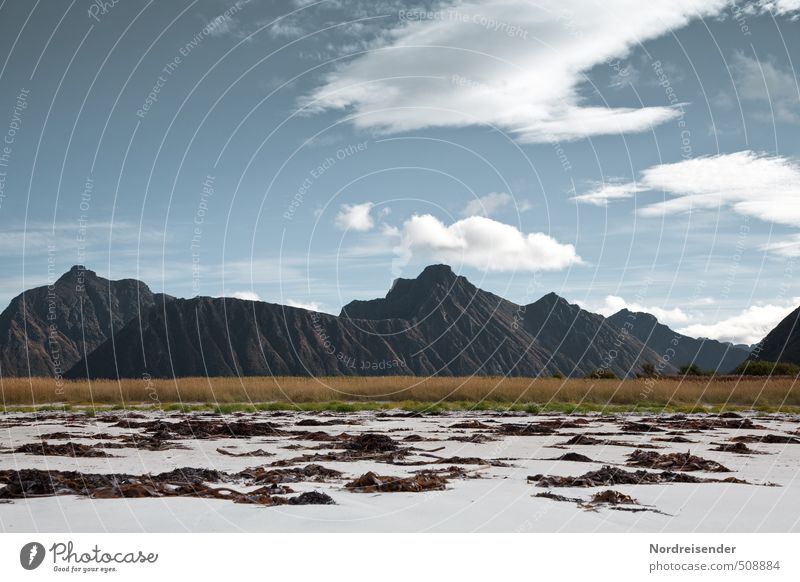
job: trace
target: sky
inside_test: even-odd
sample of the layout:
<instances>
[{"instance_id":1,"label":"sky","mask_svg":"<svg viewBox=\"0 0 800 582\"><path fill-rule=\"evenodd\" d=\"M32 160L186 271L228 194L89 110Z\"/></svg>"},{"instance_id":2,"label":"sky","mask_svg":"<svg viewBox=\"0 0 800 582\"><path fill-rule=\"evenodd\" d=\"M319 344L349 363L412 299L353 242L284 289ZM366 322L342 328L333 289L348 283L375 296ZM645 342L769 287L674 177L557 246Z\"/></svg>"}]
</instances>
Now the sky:
<instances>
[{"instance_id":1,"label":"sky","mask_svg":"<svg viewBox=\"0 0 800 582\"><path fill-rule=\"evenodd\" d=\"M399 2L355 0L289 1L3 0L0 13L0 306L29 287L46 284L77 263L113 279L134 277L175 296L227 295L337 312L349 301L383 296L397 277L414 277L429 263L446 263L480 287L525 305L552 291L590 310L608 315L624 307L651 312L677 331L752 345L800 303L794 272L800 249L800 89L794 66L800 59L800 0L676 0L666 3L613 0Z\"/></svg>"}]
</instances>

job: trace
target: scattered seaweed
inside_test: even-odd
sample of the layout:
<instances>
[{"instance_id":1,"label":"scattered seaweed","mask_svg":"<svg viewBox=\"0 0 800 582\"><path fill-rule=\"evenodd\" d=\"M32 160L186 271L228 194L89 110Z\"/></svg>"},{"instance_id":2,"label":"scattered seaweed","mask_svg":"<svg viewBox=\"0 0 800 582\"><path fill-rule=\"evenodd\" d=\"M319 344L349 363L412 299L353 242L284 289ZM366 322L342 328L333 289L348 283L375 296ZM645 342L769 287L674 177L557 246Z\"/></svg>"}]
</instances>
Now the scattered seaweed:
<instances>
[{"instance_id":1,"label":"scattered seaweed","mask_svg":"<svg viewBox=\"0 0 800 582\"><path fill-rule=\"evenodd\" d=\"M81 458L85 457L100 458L112 458L114 456L92 445L87 445L71 442L63 444L52 444L45 441L37 443L29 443L21 446L14 450L15 453L39 455L44 456L63 456Z\"/></svg>"},{"instance_id":2,"label":"scattered seaweed","mask_svg":"<svg viewBox=\"0 0 800 582\"><path fill-rule=\"evenodd\" d=\"M275 456L275 453L270 452L260 448L252 451L247 451L239 453L234 452L227 450L223 448L217 448L216 451L220 454L227 456L236 457L266 457Z\"/></svg>"},{"instance_id":3,"label":"scattered seaweed","mask_svg":"<svg viewBox=\"0 0 800 582\"><path fill-rule=\"evenodd\" d=\"M638 449L629 454L626 465L636 467L642 467L646 468L689 472L694 471L721 472L730 472L732 471L717 462L693 455L689 452L683 453L677 453L660 454L655 451L646 451Z\"/></svg>"},{"instance_id":4,"label":"scattered seaweed","mask_svg":"<svg viewBox=\"0 0 800 582\"><path fill-rule=\"evenodd\" d=\"M430 472L421 472L409 477L401 477L377 475L373 472L367 472L344 486L353 492L362 493L389 492L420 492L436 490L444 490L448 481L446 477Z\"/></svg>"},{"instance_id":5,"label":"scattered seaweed","mask_svg":"<svg viewBox=\"0 0 800 582\"><path fill-rule=\"evenodd\" d=\"M537 487L605 487L623 485L632 485L670 483L733 483L748 484L747 482L733 477L729 477L725 479L705 479L682 473L670 471L665 471L657 473L640 470L633 472L610 466L604 466L599 470L588 472L583 475L573 477L536 475L527 477L529 482L536 482Z\"/></svg>"}]
</instances>

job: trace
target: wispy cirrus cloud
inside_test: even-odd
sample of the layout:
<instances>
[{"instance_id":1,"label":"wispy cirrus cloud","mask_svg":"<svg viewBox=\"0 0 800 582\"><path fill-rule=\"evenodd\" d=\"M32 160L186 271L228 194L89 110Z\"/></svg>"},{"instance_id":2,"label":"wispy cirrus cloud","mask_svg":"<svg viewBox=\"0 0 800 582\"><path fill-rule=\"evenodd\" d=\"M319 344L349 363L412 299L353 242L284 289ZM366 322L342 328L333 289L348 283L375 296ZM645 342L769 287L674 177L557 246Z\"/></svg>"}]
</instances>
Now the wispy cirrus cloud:
<instances>
[{"instance_id":1,"label":"wispy cirrus cloud","mask_svg":"<svg viewBox=\"0 0 800 582\"><path fill-rule=\"evenodd\" d=\"M598 206L606 206L610 201L632 197L637 193L642 192L648 189L633 182L626 183L620 180L615 180L609 182L596 184L592 189L585 193L570 198L578 202L587 203Z\"/></svg>"},{"instance_id":2,"label":"wispy cirrus cloud","mask_svg":"<svg viewBox=\"0 0 800 582\"><path fill-rule=\"evenodd\" d=\"M800 101L800 87L794 72L789 69L784 69L771 60L757 60L738 51L731 61L731 69L734 75L738 94L742 100L763 104L762 110L758 112L758 118L771 123L775 122L800 124L800 113L797 108Z\"/></svg>"},{"instance_id":3,"label":"wispy cirrus cloud","mask_svg":"<svg viewBox=\"0 0 800 582\"><path fill-rule=\"evenodd\" d=\"M512 203L513 199L510 194L503 192L492 192L484 196L470 200L460 214L465 217L476 215L484 216L488 217L493 215L502 208Z\"/></svg>"},{"instance_id":4,"label":"wispy cirrus cloud","mask_svg":"<svg viewBox=\"0 0 800 582\"><path fill-rule=\"evenodd\" d=\"M408 10L401 24L385 33L383 44L337 68L300 102L311 111L344 110L356 126L389 133L434 127L460 127L474 125L492 125L512 133L522 142L577 139L598 135L645 131L680 114L675 108L663 106L606 107L589 105L579 94L579 86L586 81L586 73L598 64L626 55L632 47L684 26L695 19L718 14L729 4L727 0L681 0L651 4L621 0L599 3L565 0L552 7L521 0L500 0L490 3L473 0L459 0L435 5L429 12Z\"/></svg>"},{"instance_id":5,"label":"wispy cirrus cloud","mask_svg":"<svg viewBox=\"0 0 800 582\"><path fill-rule=\"evenodd\" d=\"M727 207L740 214L783 225L800 226L800 166L790 158L748 151L710 156L655 166L642 171L638 182L623 183L577 196L576 201L605 204L612 200L628 198L646 191L659 191L672 196L666 200L645 205L639 209L639 214L646 217L657 217L699 210Z\"/></svg>"}]
</instances>

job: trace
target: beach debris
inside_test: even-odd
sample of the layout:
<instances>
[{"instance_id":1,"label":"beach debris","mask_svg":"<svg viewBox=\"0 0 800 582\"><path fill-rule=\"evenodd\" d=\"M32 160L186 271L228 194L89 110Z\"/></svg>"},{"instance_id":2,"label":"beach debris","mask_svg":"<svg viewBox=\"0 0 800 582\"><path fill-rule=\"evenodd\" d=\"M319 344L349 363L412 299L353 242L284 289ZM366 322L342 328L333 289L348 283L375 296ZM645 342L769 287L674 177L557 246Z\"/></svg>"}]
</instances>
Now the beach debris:
<instances>
[{"instance_id":1,"label":"beach debris","mask_svg":"<svg viewBox=\"0 0 800 582\"><path fill-rule=\"evenodd\" d=\"M726 452L744 455L763 454L770 454L764 451L758 451L750 448L743 442L737 442L735 443L719 443L717 447L709 450L713 451Z\"/></svg>"},{"instance_id":2,"label":"beach debris","mask_svg":"<svg viewBox=\"0 0 800 582\"><path fill-rule=\"evenodd\" d=\"M781 444L800 444L800 438L792 436L772 434L758 435L743 435L731 438L731 442L750 443Z\"/></svg>"},{"instance_id":3,"label":"beach debris","mask_svg":"<svg viewBox=\"0 0 800 582\"><path fill-rule=\"evenodd\" d=\"M547 459L545 460L558 461L585 462L597 462L592 459L584 455L577 453L573 452L569 452L555 458Z\"/></svg>"},{"instance_id":4,"label":"beach debris","mask_svg":"<svg viewBox=\"0 0 800 582\"><path fill-rule=\"evenodd\" d=\"M359 419L347 418L338 418L324 421L313 418L306 418L295 423L295 426L299 427L322 426L349 425L361 424L363 422Z\"/></svg>"},{"instance_id":5,"label":"beach debris","mask_svg":"<svg viewBox=\"0 0 800 582\"><path fill-rule=\"evenodd\" d=\"M304 492L298 496L287 499L287 504L292 505L330 505L335 504L335 501L327 494L323 492L312 491L310 492Z\"/></svg>"},{"instance_id":6,"label":"beach debris","mask_svg":"<svg viewBox=\"0 0 800 582\"><path fill-rule=\"evenodd\" d=\"M660 454L655 451L646 451L638 449L629 454L627 463L625 464L629 466L680 471L732 472L727 468L715 461L709 460L693 455L688 451L685 453L677 453Z\"/></svg>"},{"instance_id":7,"label":"beach debris","mask_svg":"<svg viewBox=\"0 0 800 582\"><path fill-rule=\"evenodd\" d=\"M228 422L219 420L206 420L198 418L190 418L177 421L156 420L148 421L133 421L128 418L119 421L111 426L132 429L140 429L162 440L183 438L198 439L231 438L244 438L262 436L283 436L290 434L280 429L275 424L268 422L252 422L247 420L239 419Z\"/></svg>"},{"instance_id":8,"label":"beach debris","mask_svg":"<svg viewBox=\"0 0 800 582\"><path fill-rule=\"evenodd\" d=\"M38 435L42 441L59 440L69 440L78 438L83 439L106 440L112 440L118 438L118 435L114 435L107 433L72 433L61 431Z\"/></svg>"},{"instance_id":9,"label":"beach debris","mask_svg":"<svg viewBox=\"0 0 800 582\"><path fill-rule=\"evenodd\" d=\"M509 467L510 465L500 460L492 459L484 459L476 457L466 457L452 456L454 457L440 458L435 461L435 464L462 465L487 465L497 467Z\"/></svg>"},{"instance_id":10,"label":"beach debris","mask_svg":"<svg viewBox=\"0 0 800 582\"><path fill-rule=\"evenodd\" d=\"M593 494L589 502L596 505L601 503L614 505L625 504L638 505L638 501L627 495L620 492L608 489L604 491Z\"/></svg>"},{"instance_id":11,"label":"beach debris","mask_svg":"<svg viewBox=\"0 0 800 582\"><path fill-rule=\"evenodd\" d=\"M275 456L275 453L270 452L260 448L253 451L247 451L239 453L234 452L227 450L223 448L217 448L216 451L220 454L233 457L264 457Z\"/></svg>"},{"instance_id":12,"label":"beach debris","mask_svg":"<svg viewBox=\"0 0 800 582\"><path fill-rule=\"evenodd\" d=\"M451 441L469 443L482 444L483 443L496 441L500 439L481 433L475 433L469 436L456 435L449 438L447 440Z\"/></svg>"},{"instance_id":13,"label":"beach debris","mask_svg":"<svg viewBox=\"0 0 800 582\"><path fill-rule=\"evenodd\" d=\"M93 445L88 445L71 442L63 444L52 444L45 441L36 443L29 443L21 446L14 450L14 453L29 454L47 456L89 457L102 458L110 458L115 456L101 450Z\"/></svg>"},{"instance_id":14,"label":"beach debris","mask_svg":"<svg viewBox=\"0 0 800 582\"><path fill-rule=\"evenodd\" d=\"M491 429L491 426L480 421L472 419L472 420L464 421L453 424L448 428L457 429Z\"/></svg>"},{"instance_id":15,"label":"beach debris","mask_svg":"<svg viewBox=\"0 0 800 582\"><path fill-rule=\"evenodd\" d=\"M576 435L565 441L552 446L558 448L569 446L580 445L603 446L621 446L635 448L649 448L653 449L660 448L659 446L646 444L637 444L628 442L605 439L599 439L592 436L582 434L580 435Z\"/></svg>"},{"instance_id":16,"label":"beach debris","mask_svg":"<svg viewBox=\"0 0 800 582\"><path fill-rule=\"evenodd\" d=\"M654 437L651 441L658 442L677 443L692 444L697 442L680 435L664 437Z\"/></svg>"},{"instance_id":17,"label":"beach debris","mask_svg":"<svg viewBox=\"0 0 800 582\"><path fill-rule=\"evenodd\" d=\"M70 471L45 471L34 469L0 471L0 499L13 499L61 495L75 495L99 499L168 497L187 497L225 499L240 503L267 505L332 504L333 500L324 493L304 494L289 498L282 496L293 492L290 488L277 486L273 484L248 492L243 492L227 487L211 487L205 483L228 480L232 477L215 470L183 468L157 475L93 474Z\"/></svg>"},{"instance_id":18,"label":"beach debris","mask_svg":"<svg viewBox=\"0 0 800 582\"><path fill-rule=\"evenodd\" d=\"M642 422L635 422L631 421L623 424L620 426L620 430L626 433L636 433L659 432L664 432L664 429L659 428L651 424Z\"/></svg>"},{"instance_id":19,"label":"beach debris","mask_svg":"<svg viewBox=\"0 0 800 582\"><path fill-rule=\"evenodd\" d=\"M359 493L392 492L421 492L435 490L444 490L447 482L447 477L430 472L424 471L408 477L384 476L369 472L346 484L346 488Z\"/></svg>"},{"instance_id":20,"label":"beach debris","mask_svg":"<svg viewBox=\"0 0 800 582\"><path fill-rule=\"evenodd\" d=\"M255 484L270 483L292 483L304 481L323 482L329 479L335 479L341 477L342 473L336 470L327 468L317 464L309 464L304 467L295 467L284 469L271 469L264 467L249 468L240 472L239 476L249 480Z\"/></svg>"},{"instance_id":21,"label":"beach debris","mask_svg":"<svg viewBox=\"0 0 800 582\"><path fill-rule=\"evenodd\" d=\"M389 436L377 433L365 433L352 437L344 443L344 448L355 453L378 453L391 452L395 451L399 448L398 443Z\"/></svg>"},{"instance_id":22,"label":"beach debris","mask_svg":"<svg viewBox=\"0 0 800 582\"><path fill-rule=\"evenodd\" d=\"M494 433L507 436L534 436L555 434L556 430L552 424L538 423L531 423L526 425L514 424L503 424L493 429Z\"/></svg>"},{"instance_id":23,"label":"beach debris","mask_svg":"<svg viewBox=\"0 0 800 582\"><path fill-rule=\"evenodd\" d=\"M638 512L651 512L663 515L667 514L651 506L642 505L636 500L630 496L610 489L593 494L587 502L579 498L566 497L549 491L535 494L534 497L551 499L555 501L576 503L579 508L589 511L597 511L602 507L609 509L616 510Z\"/></svg>"},{"instance_id":24,"label":"beach debris","mask_svg":"<svg viewBox=\"0 0 800 582\"><path fill-rule=\"evenodd\" d=\"M669 483L735 483L748 484L745 481L731 477L724 479L705 479L682 473L670 471L664 471L659 473L642 470L631 472L620 468L609 466L604 466L599 470L588 472L583 475L574 477L536 475L527 477L529 482L536 482L538 487L605 487L621 485L631 485Z\"/></svg>"},{"instance_id":25,"label":"beach debris","mask_svg":"<svg viewBox=\"0 0 800 582\"><path fill-rule=\"evenodd\" d=\"M326 442L341 441L350 439L353 437L345 432L339 435L333 435L323 431L294 431L293 433L295 439L300 440L304 440Z\"/></svg>"},{"instance_id":26,"label":"beach debris","mask_svg":"<svg viewBox=\"0 0 800 582\"><path fill-rule=\"evenodd\" d=\"M583 499L563 496L549 491L544 492L535 493L534 497L551 499L551 500L563 502L571 502L579 504L583 503Z\"/></svg>"},{"instance_id":27,"label":"beach debris","mask_svg":"<svg viewBox=\"0 0 800 582\"><path fill-rule=\"evenodd\" d=\"M678 429L686 431L702 431L720 429L739 429L766 430L765 426L755 424L750 418L719 416L687 417L683 415L676 415L669 417L659 417L656 422L662 426L666 425L673 429Z\"/></svg>"}]
</instances>

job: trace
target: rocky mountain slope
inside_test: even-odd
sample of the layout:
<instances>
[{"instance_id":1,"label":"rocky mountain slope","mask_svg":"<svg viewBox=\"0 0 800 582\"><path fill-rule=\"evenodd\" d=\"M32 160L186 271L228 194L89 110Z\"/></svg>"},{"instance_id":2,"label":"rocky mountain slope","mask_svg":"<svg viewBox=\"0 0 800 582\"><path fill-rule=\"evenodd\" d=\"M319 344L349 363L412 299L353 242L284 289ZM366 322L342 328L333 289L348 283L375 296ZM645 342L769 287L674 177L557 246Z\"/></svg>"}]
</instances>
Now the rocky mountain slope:
<instances>
[{"instance_id":1,"label":"rocky mountain slope","mask_svg":"<svg viewBox=\"0 0 800 582\"><path fill-rule=\"evenodd\" d=\"M117 332L127 323L154 306L154 295L144 283L131 279L113 281L97 276L95 272L75 266L57 280L53 285L34 288L15 297L0 315L0 373L3 377L16 376L57 376L68 370L83 357L111 337L112 330Z\"/></svg>"},{"instance_id":2,"label":"rocky mountain slope","mask_svg":"<svg viewBox=\"0 0 800 582\"><path fill-rule=\"evenodd\" d=\"M800 364L800 307L786 317L757 345L753 351L752 359L757 359L770 362L787 362Z\"/></svg>"},{"instance_id":3,"label":"rocky mountain slope","mask_svg":"<svg viewBox=\"0 0 800 582\"><path fill-rule=\"evenodd\" d=\"M702 370L720 373L730 373L749 356L749 350L731 344L709 339L696 339L678 333L658 321L654 315L642 312L634 312L624 309L607 318L608 324L620 331L625 330L662 357L678 367L694 364Z\"/></svg>"}]
</instances>

